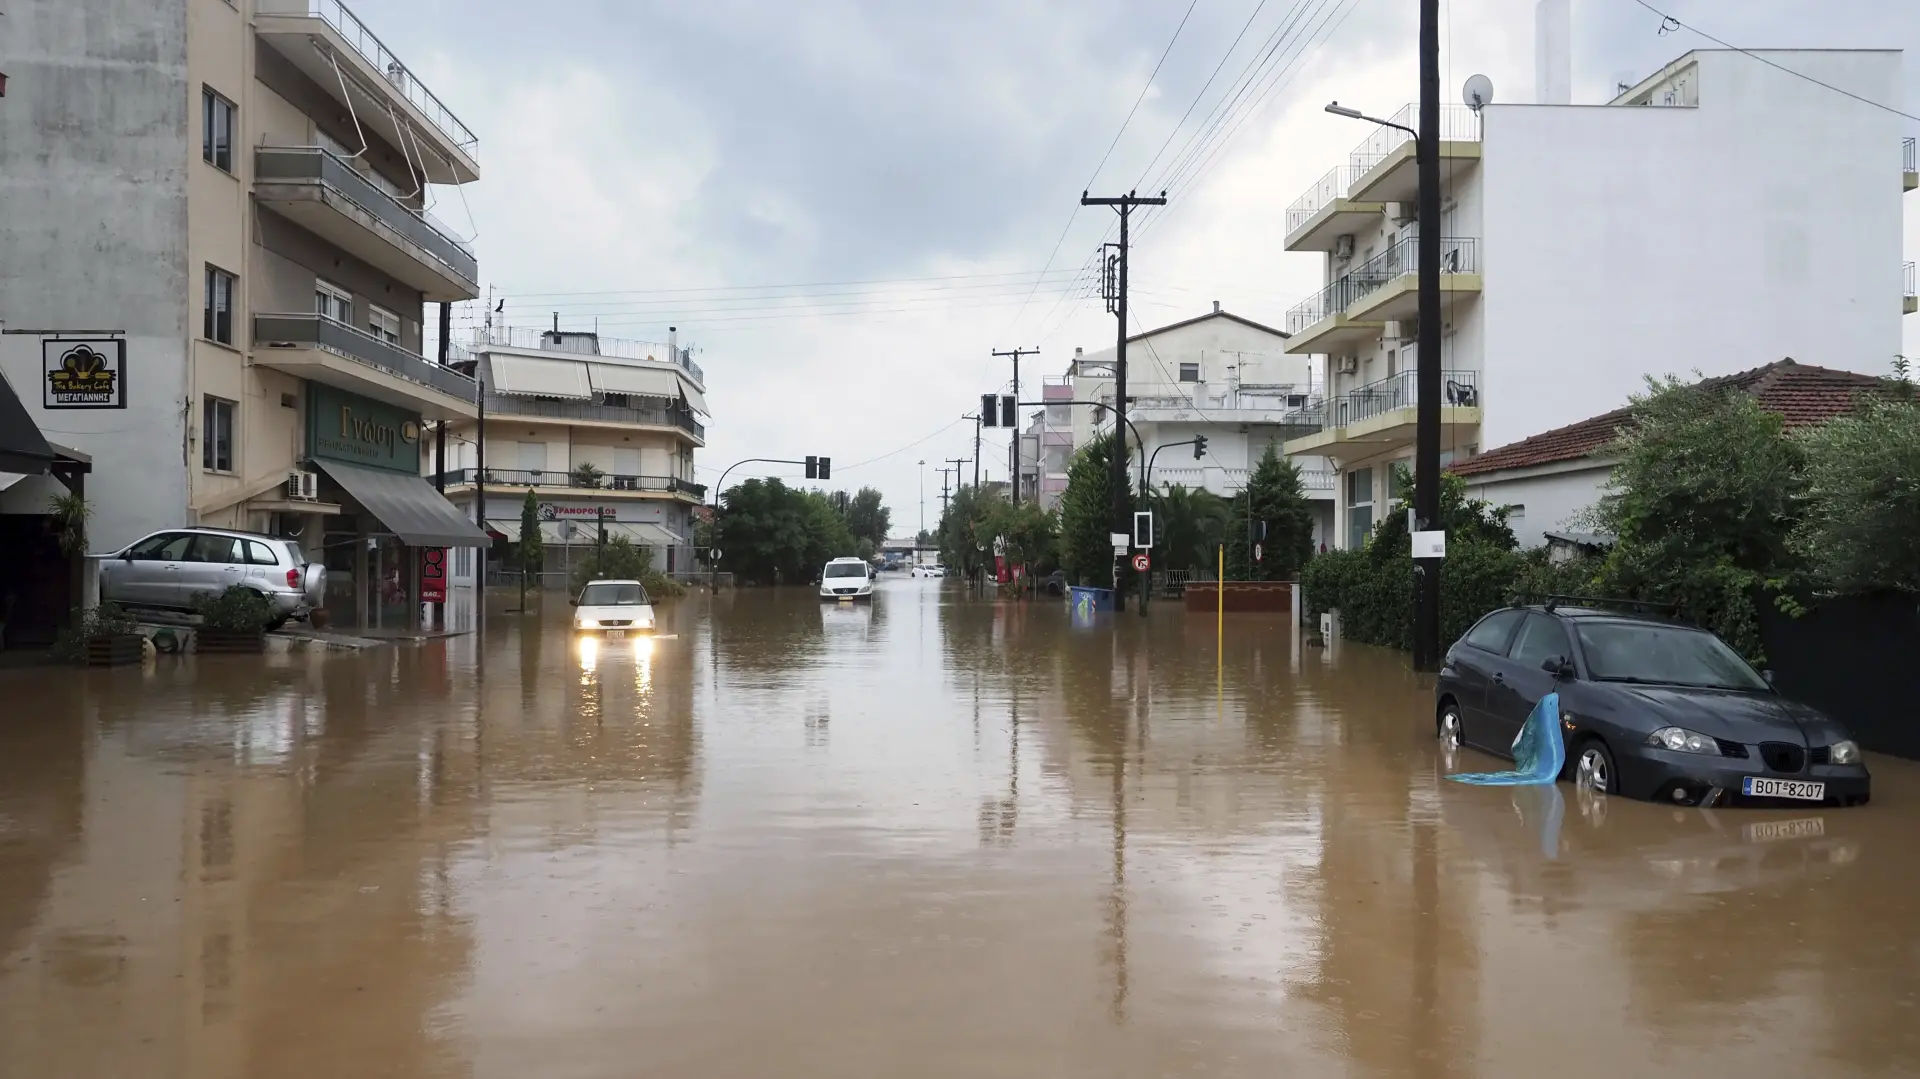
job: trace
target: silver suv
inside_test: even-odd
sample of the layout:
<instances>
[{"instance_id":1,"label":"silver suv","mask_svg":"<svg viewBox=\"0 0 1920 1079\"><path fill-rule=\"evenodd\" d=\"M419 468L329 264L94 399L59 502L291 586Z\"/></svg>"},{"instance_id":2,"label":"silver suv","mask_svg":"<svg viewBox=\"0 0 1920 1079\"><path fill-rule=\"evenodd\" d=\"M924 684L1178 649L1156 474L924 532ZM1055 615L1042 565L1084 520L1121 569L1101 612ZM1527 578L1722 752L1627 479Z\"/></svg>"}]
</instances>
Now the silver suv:
<instances>
[{"instance_id":1,"label":"silver suv","mask_svg":"<svg viewBox=\"0 0 1920 1079\"><path fill-rule=\"evenodd\" d=\"M273 629L290 619L304 619L323 602L326 570L323 565L308 562L296 540L246 532L204 528L181 528L154 533L101 561L101 599L127 608L191 611L199 595L220 593L234 585L244 585L265 595L274 610Z\"/></svg>"}]
</instances>

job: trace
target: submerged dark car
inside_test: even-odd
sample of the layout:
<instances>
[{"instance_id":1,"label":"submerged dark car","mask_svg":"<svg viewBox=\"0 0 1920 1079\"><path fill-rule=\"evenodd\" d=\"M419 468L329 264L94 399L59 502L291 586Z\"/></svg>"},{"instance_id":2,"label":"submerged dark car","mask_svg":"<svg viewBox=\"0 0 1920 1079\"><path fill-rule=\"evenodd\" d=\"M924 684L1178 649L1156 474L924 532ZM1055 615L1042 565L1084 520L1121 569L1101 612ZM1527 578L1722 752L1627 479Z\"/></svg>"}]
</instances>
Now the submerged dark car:
<instances>
[{"instance_id":1,"label":"submerged dark car","mask_svg":"<svg viewBox=\"0 0 1920 1079\"><path fill-rule=\"evenodd\" d=\"M1859 805L1869 801L1871 780L1856 743L1841 724L1813 708L1786 699L1722 640L1706 630L1661 618L1592 606L1545 606L1503 608L1484 617L1449 650L1436 685L1436 732L1442 741L1506 756L1536 703L1557 691L1567 764L1563 777L1600 792L1685 805Z\"/></svg>"}]
</instances>

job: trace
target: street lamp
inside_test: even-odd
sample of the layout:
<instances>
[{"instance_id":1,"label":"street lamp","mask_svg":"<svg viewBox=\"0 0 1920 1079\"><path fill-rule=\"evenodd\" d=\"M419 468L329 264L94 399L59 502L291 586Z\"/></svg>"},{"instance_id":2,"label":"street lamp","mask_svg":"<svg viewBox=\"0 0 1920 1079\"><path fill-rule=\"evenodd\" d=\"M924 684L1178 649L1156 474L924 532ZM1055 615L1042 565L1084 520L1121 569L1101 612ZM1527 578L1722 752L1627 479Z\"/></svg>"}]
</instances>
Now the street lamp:
<instances>
[{"instance_id":1,"label":"street lamp","mask_svg":"<svg viewBox=\"0 0 1920 1079\"><path fill-rule=\"evenodd\" d=\"M1344 106L1334 100L1326 106L1324 111L1334 115L1363 121L1405 132L1412 138L1417 148L1419 143L1419 135L1415 129L1395 122L1370 116L1356 109Z\"/></svg>"}]
</instances>

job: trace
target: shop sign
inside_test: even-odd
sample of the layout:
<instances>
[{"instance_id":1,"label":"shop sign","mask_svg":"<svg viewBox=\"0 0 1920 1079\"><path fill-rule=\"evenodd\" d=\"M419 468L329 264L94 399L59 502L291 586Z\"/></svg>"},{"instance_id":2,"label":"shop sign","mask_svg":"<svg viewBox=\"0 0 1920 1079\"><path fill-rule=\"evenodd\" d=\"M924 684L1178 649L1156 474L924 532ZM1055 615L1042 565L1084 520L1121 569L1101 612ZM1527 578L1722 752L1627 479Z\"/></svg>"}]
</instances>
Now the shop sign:
<instances>
[{"instance_id":1,"label":"shop sign","mask_svg":"<svg viewBox=\"0 0 1920 1079\"><path fill-rule=\"evenodd\" d=\"M47 409L123 409L127 407L125 341L121 339L43 339L43 407Z\"/></svg>"},{"instance_id":2,"label":"shop sign","mask_svg":"<svg viewBox=\"0 0 1920 1079\"><path fill-rule=\"evenodd\" d=\"M308 407L308 456L415 474L420 468L420 418L388 404L310 381L306 387Z\"/></svg>"},{"instance_id":3,"label":"shop sign","mask_svg":"<svg viewBox=\"0 0 1920 1079\"><path fill-rule=\"evenodd\" d=\"M446 601L446 548L431 547L419 549L420 567L420 602L440 603Z\"/></svg>"}]
</instances>

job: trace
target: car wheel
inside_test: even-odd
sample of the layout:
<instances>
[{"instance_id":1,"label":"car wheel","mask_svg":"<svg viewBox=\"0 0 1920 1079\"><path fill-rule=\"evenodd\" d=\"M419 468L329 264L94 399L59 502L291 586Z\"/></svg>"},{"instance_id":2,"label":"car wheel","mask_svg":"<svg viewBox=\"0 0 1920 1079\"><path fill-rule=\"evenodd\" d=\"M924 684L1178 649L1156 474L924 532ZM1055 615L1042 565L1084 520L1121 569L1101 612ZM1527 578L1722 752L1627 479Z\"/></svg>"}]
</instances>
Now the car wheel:
<instances>
[{"instance_id":1,"label":"car wheel","mask_svg":"<svg viewBox=\"0 0 1920 1079\"><path fill-rule=\"evenodd\" d=\"M1578 786L1596 793L1607 794L1615 793L1618 788L1618 778L1614 760L1604 742L1594 739L1582 744L1577 753L1574 771L1574 781Z\"/></svg>"},{"instance_id":2,"label":"car wheel","mask_svg":"<svg viewBox=\"0 0 1920 1079\"><path fill-rule=\"evenodd\" d=\"M1437 736L1444 750L1456 750L1462 746L1462 727L1461 712L1458 704L1450 700L1442 706L1437 722Z\"/></svg>"},{"instance_id":3,"label":"car wheel","mask_svg":"<svg viewBox=\"0 0 1920 1079\"><path fill-rule=\"evenodd\" d=\"M280 631L289 620L291 616L277 616L266 624L265 629L268 633Z\"/></svg>"}]
</instances>

